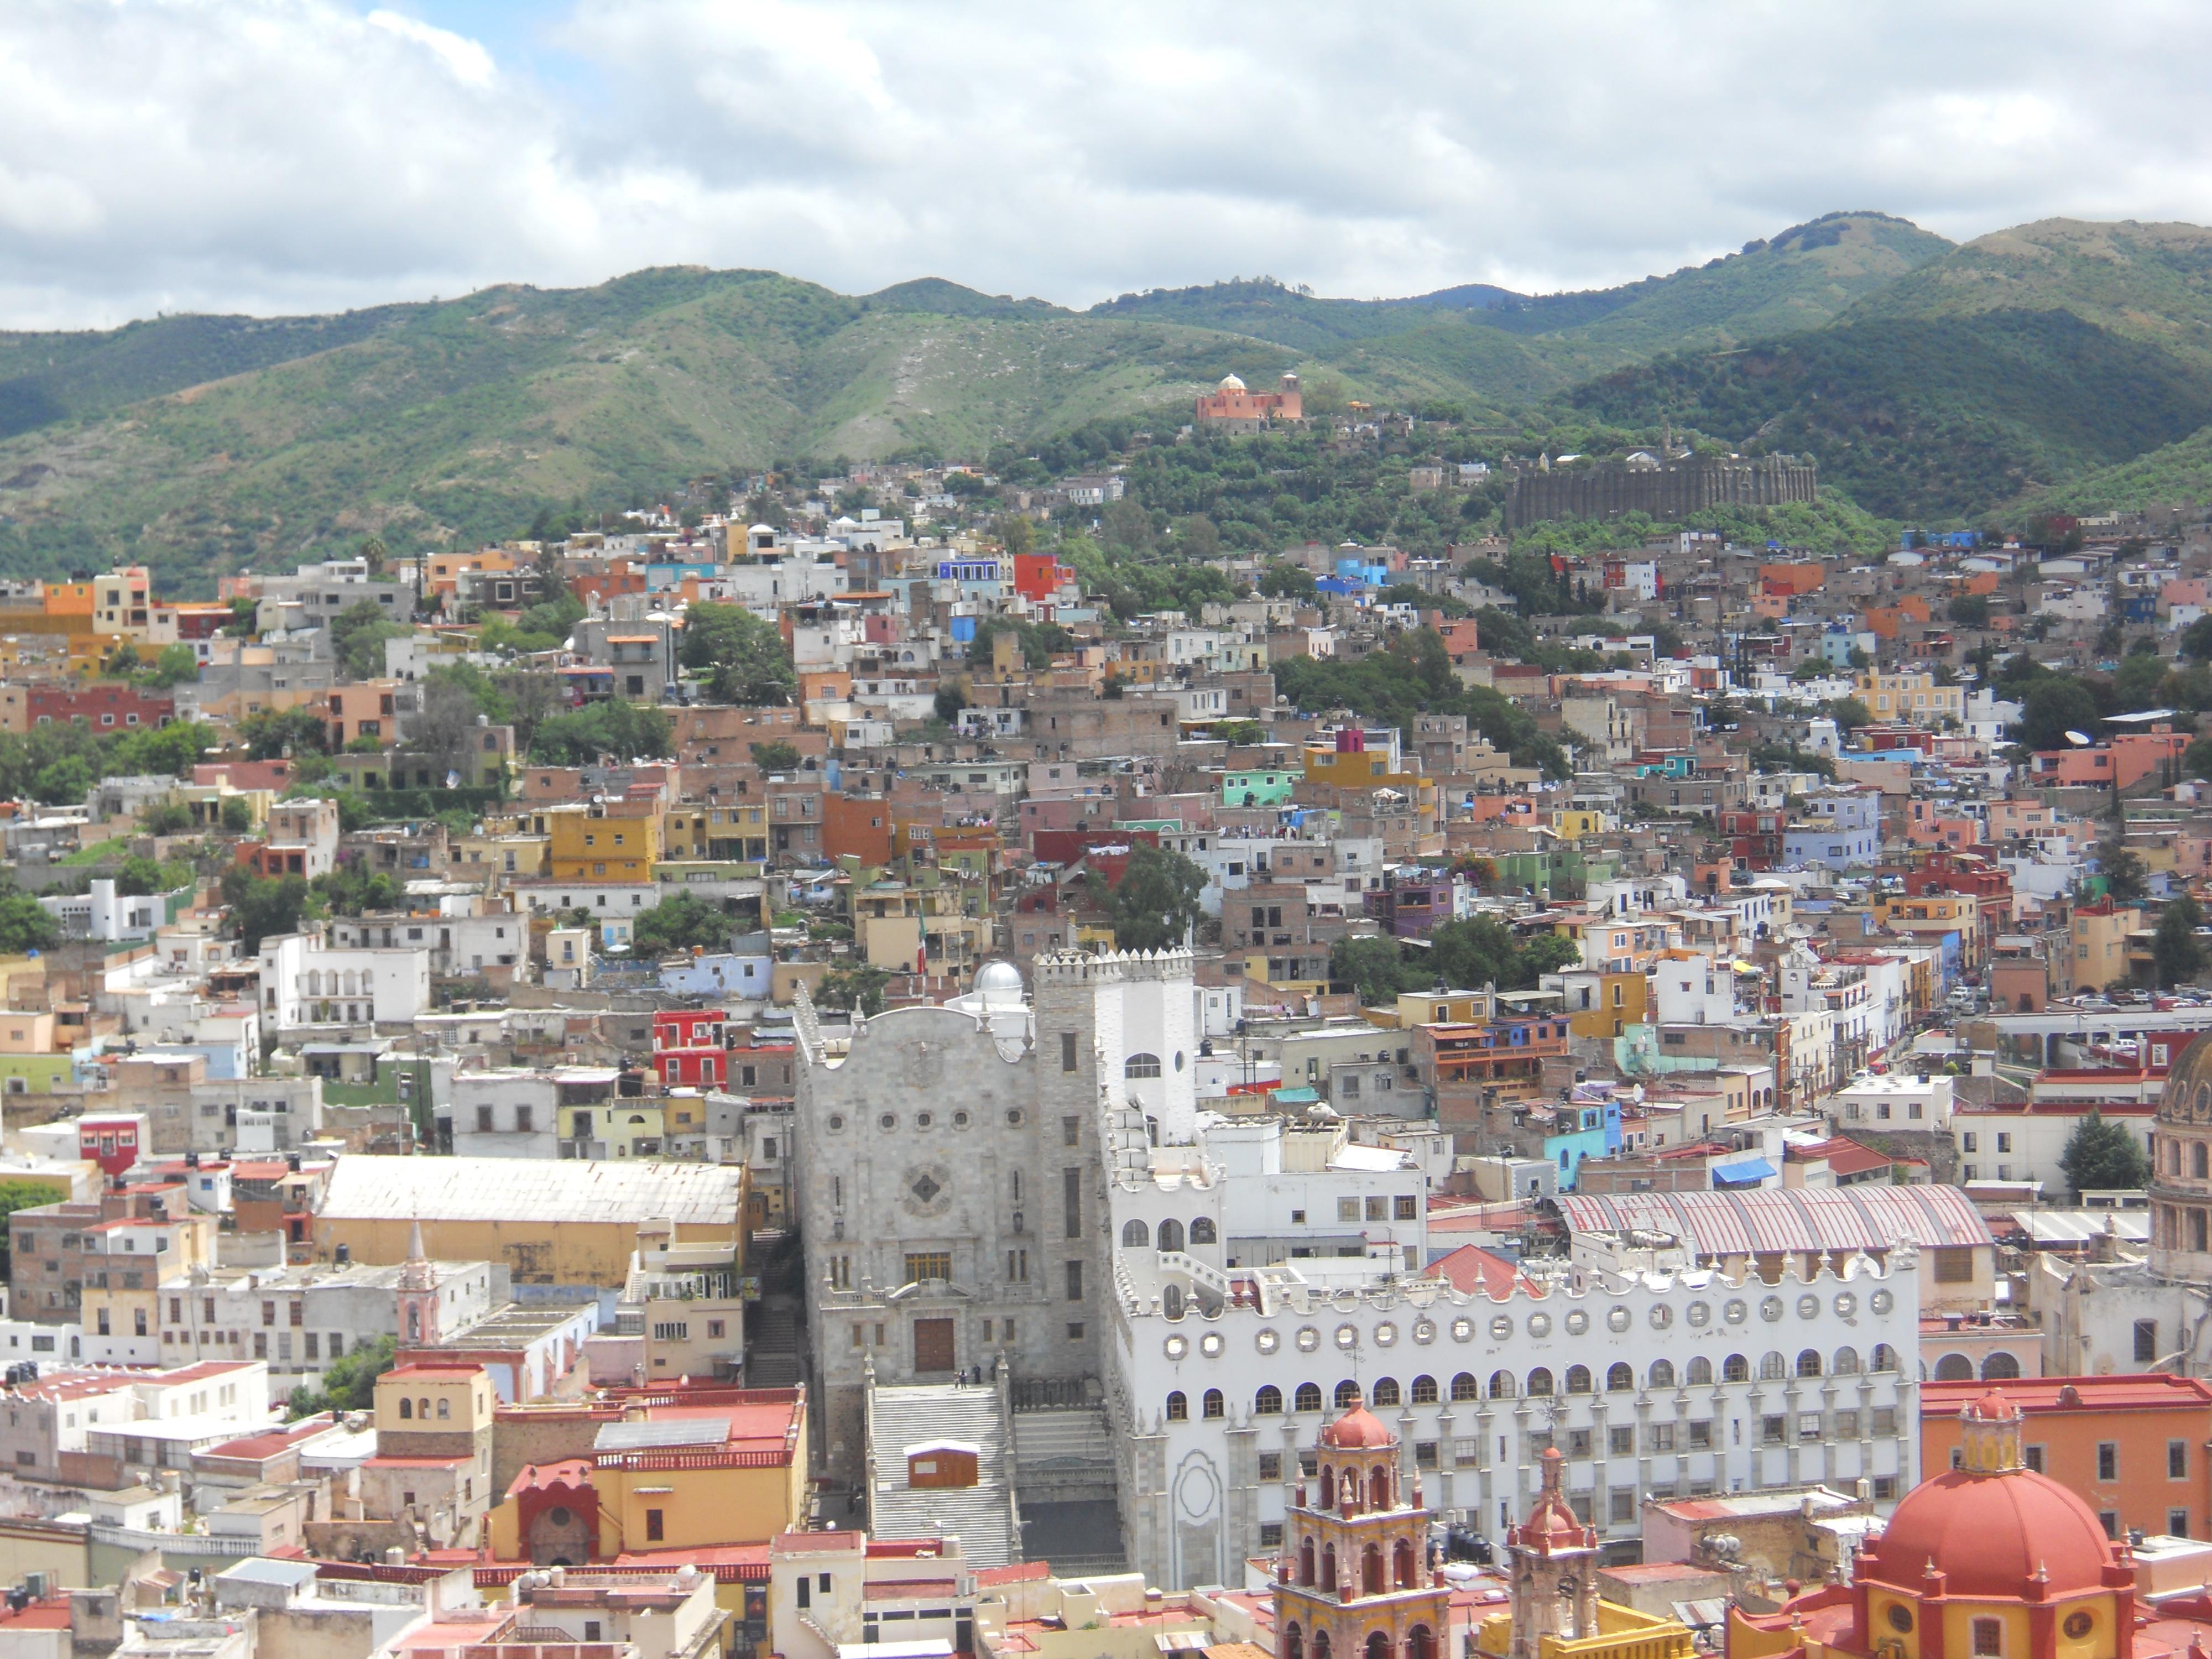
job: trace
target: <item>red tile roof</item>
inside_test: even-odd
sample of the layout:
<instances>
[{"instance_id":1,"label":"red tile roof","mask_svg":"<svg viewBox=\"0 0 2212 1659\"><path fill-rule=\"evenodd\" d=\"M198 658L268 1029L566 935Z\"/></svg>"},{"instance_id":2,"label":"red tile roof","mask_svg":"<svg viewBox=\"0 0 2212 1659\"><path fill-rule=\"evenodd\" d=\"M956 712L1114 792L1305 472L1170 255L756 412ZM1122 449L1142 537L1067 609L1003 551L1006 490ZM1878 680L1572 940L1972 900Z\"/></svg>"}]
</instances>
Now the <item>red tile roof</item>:
<instances>
[{"instance_id":1,"label":"red tile roof","mask_svg":"<svg viewBox=\"0 0 2212 1659\"><path fill-rule=\"evenodd\" d=\"M1532 1294L1541 1294L1541 1289L1522 1273L1514 1262L1471 1243L1456 1249L1425 1268L1422 1276L1443 1279L1462 1294L1486 1292L1496 1300L1510 1297L1517 1286Z\"/></svg>"}]
</instances>

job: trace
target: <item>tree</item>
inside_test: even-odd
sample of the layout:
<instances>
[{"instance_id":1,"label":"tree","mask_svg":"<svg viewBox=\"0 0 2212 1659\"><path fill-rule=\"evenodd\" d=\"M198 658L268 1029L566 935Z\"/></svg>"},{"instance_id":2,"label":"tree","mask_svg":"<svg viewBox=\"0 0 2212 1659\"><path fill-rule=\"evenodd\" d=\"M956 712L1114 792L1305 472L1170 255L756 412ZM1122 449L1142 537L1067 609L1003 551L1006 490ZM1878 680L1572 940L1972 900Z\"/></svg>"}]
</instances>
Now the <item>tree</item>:
<instances>
[{"instance_id":1,"label":"tree","mask_svg":"<svg viewBox=\"0 0 2212 1659\"><path fill-rule=\"evenodd\" d=\"M702 950L727 951L734 928L730 916L715 906L689 894L678 894L636 915L632 928L634 947L640 951L663 954L686 951L696 947Z\"/></svg>"},{"instance_id":2,"label":"tree","mask_svg":"<svg viewBox=\"0 0 2212 1659\"><path fill-rule=\"evenodd\" d=\"M2130 650L2113 678L2113 690L2122 709L2130 711L2152 708L2160 699L2160 688L2167 678L2168 667L2165 661L2152 652Z\"/></svg>"},{"instance_id":3,"label":"tree","mask_svg":"<svg viewBox=\"0 0 2212 1659\"><path fill-rule=\"evenodd\" d=\"M32 782L32 793L38 801L49 805L74 805L82 801L97 777L92 763L79 756L67 756L39 769Z\"/></svg>"},{"instance_id":4,"label":"tree","mask_svg":"<svg viewBox=\"0 0 2212 1659\"><path fill-rule=\"evenodd\" d=\"M160 863L143 855L133 854L125 857L115 872L116 891L118 896L149 896L163 890L164 872Z\"/></svg>"},{"instance_id":5,"label":"tree","mask_svg":"<svg viewBox=\"0 0 2212 1659\"><path fill-rule=\"evenodd\" d=\"M40 1206L61 1201L65 1194L42 1182L28 1180L0 1181L0 1276L10 1272L11 1260L9 1246L7 1218L18 1210Z\"/></svg>"},{"instance_id":6,"label":"tree","mask_svg":"<svg viewBox=\"0 0 2212 1659\"><path fill-rule=\"evenodd\" d=\"M787 741L775 739L750 744L750 752L754 763L766 772L787 772L798 769L802 757L797 747Z\"/></svg>"},{"instance_id":7,"label":"tree","mask_svg":"<svg viewBox=\"0 0 2212 1659\"><path fill-rule=\"evenodd\" d=\"M356 680L367 680L380 677L385 672L384 641L407 635L410 629L388 621L386 609L372 599L365 599L350 605L327 623L334 654Z\"/></svg>"},{"instance_id":8,"label":"tree","mask_svg":"<svg viewBox=\"0 0 2212 1659\"><path fill-rule=\"evenodd\" d=\"M375 1381L394 1364L398 1341L392 1335L383 1335L364 1341L358 1340L349 1352L331 1364L320 1390L295 1388L289 1397L287 1409L292 1421L325 1412L343 1413L374 1410Z\"/></svg>"},{"instance_id":9,"label":"tree","mask_svg":"<svg viewBox=\"0 0 2212 1659\"><path fill-rule=\"evenodd\" d=\"M834 969L824 975L810 996L820 1006L849 1011L855 1009L869 1018L880 1013L890 974L884 969L864 962L848 969Z\"/></svg>"},{"instance_id":10,"label":"tree","mask_svg":"<svg viewBox=\"0 0 2212 1659\"><path fill-rule=\"evenodd\" d=\"M1396 939L1376 936L1349 936L1338 939L1332 947L1330 978L1334 984L1352 986L1363 1007L1394 1003L1401 991L1408 988L1405 981L1408 975Z\"/></svg>"},{"instance_id":11,"label":"tree","mask_svg":"<svg viewBox=\"0 0 2212 1659\"><path fill-rule=\"evenodd\" d=\"M1846 697L1832 702L1828 706L1828 713L1841 732L1847 733L1871 723L1872 715L1864 702L1857 697Z\"/></svg>"},{"instance_id":12,"label":"tree","mask_svg":"<svg viewBox=\"0 0 2212 1659\"><path fill-rule=\"evenodd\" d=\"M1979 629L1987 626L1990 615L1990 604L1986 596L1977 594L1963 594L1951 599L1946 608L1948 620L1964 626Z\"/></svg>"},{"instance_id":13,"label":"tree","mask_svg":"<svg viewBox=\"0 0 2212 1659\"><path fill-rule=\"evenodd\" d=\"M796 672L780 631L775 625L739 605L704 603L690 607L679 659L686 668L710 670L711 694L720 702L752 706L782 706L790 703L797 688Z\"/></svg>"},{"instance_id":14,"label":"tree","mask_svg":"<svg viewBox=\"0 0 2212 1659\"><path fill-rule=\"evenodd\" d=\"M2185 893L2166 906L2160 919L2154 939L2153 955L2157 985L2166 987L2190 982L2203 969L2207 954L2197 934L2204 920L2195 898Z\"/></svg>"},{"instance_id":15,"label":"tree","mask_svg":"<svg viewBox=\"0 0 2212 1659\"><path fill-rule=\"evenodd\" d=\"M433 771L441 783L449 774L459 774L465 781L473 775L474 750L482 710L476 693L470 685L451 678L430 678L422 685L421 708L409 728L405 749L430 761Z\"/></svg>"},{"instance_id":16,"label":"tree","mask_svg":"<svg viewBox=\"0 0 2212 1659\"><path fill-rule=\"evenodd\" d=\"M2059 1164L2075 1195L2089 1191L2142 1188L2151 1175L2149 1162L2138 1142L2123 1124L2103 1119L2101 1113L2093 1109L2079 1124L2062 1153Z\"/></svg>"},{"instance_id":17,"label":"tree","mask_svg":"<svg viewBox=\"0 0 2212 1659\"><path fill-rule=\"evenodd\" d=\"M579 766L596 764L606 755L624 761L635 757L657 757L667 756L673 727L669 715L654 707L612 699L592 704L572 714L555 715L542 721L532 738L529 753L532 763L549 765Z\"/></svg>"},{"instance_id":18,"label":"tree","mask_svg":"<svg viewBox=\"0 0 2212 1659\"><path fill-rule=\"evenodd\" d=\"M295 753L328 751L328 727L322 716L311 708L303 706L283 710L270 710L247 716L240 725L240 733L246 741L249 757L257 761L277 758Z\"/></svg>"},{"instance_id":19,"label":"tree","mask_svg":"<svg viewBox=\"0 0 2212 1659\"><path fill-rule=\"evenodd\" d=\"M158 727L141 727L120 735L108 751L101 769L107 775L158 775L186 776L215 741L214 729L210 725L185 718Z\"/></svg>"},{"instance_id":20,"label":"tree","mask_svg":"<svg viewBox=\"0 0 2212 1659\"><path fill-rule=\"evenodd\" d=\"M992 529L1007 555L1011 556L1024 556L1033 552L1035 544L1034 526L1025 515L1008 513L994 520Z\"/></svg>"},{"instance_id":21,"label":"tree","mask_svg":"<svg viewBox=\"0 0 2212 1659\"><path fill-rule=\"evenodd\" d=\"M1317 599L1319 593L1316 580L1310 571L1300 566L1278 563L1269 566L1260 576L1257 585L1258 591L1262 596L1273 598L1289 598L1309 600Z\"/></svg>"},{"instance_id":22,"label":"tree","mask_svg":"<svg viewBox=\"0 0 2212 1659\"><path fill-rule=\"evenodd\" d=\"M178 684L198 679L200 666L197 653L190 645L173 644L162 648L152 666L133 677L137 684L154 689L167 689Z\"/></svg>"},{"instance_id":23,"label":"tree","mask_svg":"<svg viewBox=\"0 0 2212 1659\"><path fill-rule=\"evenodd\" d=\"M1200 900L1207 881L1205 870L1177 852L1140 843L1132 852L1121 880L1113 890L1109 904L1118 947L1126 951L1155 951L1183 945L1203 910Z\"/></svg>"},{"instance_id":24,"label":"tree","mask_svg":"<svg viewBox=\"0 0 2212 1659\"><path fill-rule=\"evenodd\" d=\"M252 807L244 797L235 795L223 798L220 810L220 827L226 833L242 836L250 832L252 827Z\"/></svg>"},{"instance_id":25,"label":"tree","mask_svg":"<svg viewBox=\"0 0 2212 1659\"><path fill-rule=\"evenodd\" d=\"M255 876L246 866L233 866L222 878L221 891L247 953L257 952L263 939L296 933L311 900L311 891L306 879L296 875L269 879Z\"/></svg>"},{"instance_id":26,"label":"tree","mask_svg":"<svg viewBox=\"0 0 2212 1659\"><path fill-rule=\"evenodd\" d=\"M60 941L59 928L53 917L33 897L17 891L0 896L0 956L19 956L34 950L49 950Z\"/></svg>"},{"instance_id":27,"label":"tree","mask_svg":"<svg viewBox=\"0 0 2212 1659\"><path fill-rule=\"evenodd\" d=\"M167 836L184 833L191 829L192 821L190 811L183 803L172 797L149 805L140 814L139 826L145 833L156 836Z\"/></svg>"},{"instance_id":28,"label":"tree","mask_svg":"<svg viewBox=\"0 0 2212 1659\"><path fill-rule=\"evenodd\" d=\"M2106 893L2116 904L2140 904L2148 896L2148 876L2142 860L2130 849L2116 843L2105 843L2099 849L2099 867L2105 878Z\"/></svg>"},{"instance_id":29,"label":"tree","mask_svg":"<svg viewBox=\"0 0 2212 1659\"><path fill-rule=\"evenodd\" d=\"M405 897L402 886L386 872L368 871L363 862L356 858L337 865L332 871L313 878L312 891L336 914L358 916L365 912L397 909Z\"/></svg>"},{"instance_id":30,"label":"tree","mask_svg":"<svg viewBox=\"0 0 2212 1659\"><path fill-rule=\"evenodd\" d=\"M1544 974L1557 971L1580 960L1579 948L1567 937L1551 931L1517 941L1509 927L1495 915L1481 915L1467 920L1441 924L1432 931L1430 962L1433 977L1451 987L1472 989L1491 985L1504 992L1534 988Z\"/></svg>"},{"instance_id":31,"label":"tree","mask_svg":"<svg viewBox=\"0 0 2212 1659\"><path fill-rule=\"evenodd\" d=\"M2031 750L2058 750L2069 746L2068 732L2093 728L2101 716L2094 695L2076 678L2052 677L2039 680L2022 701L2022 718L2014 733L2016 741Z\"/></svg>"}]
</instances>

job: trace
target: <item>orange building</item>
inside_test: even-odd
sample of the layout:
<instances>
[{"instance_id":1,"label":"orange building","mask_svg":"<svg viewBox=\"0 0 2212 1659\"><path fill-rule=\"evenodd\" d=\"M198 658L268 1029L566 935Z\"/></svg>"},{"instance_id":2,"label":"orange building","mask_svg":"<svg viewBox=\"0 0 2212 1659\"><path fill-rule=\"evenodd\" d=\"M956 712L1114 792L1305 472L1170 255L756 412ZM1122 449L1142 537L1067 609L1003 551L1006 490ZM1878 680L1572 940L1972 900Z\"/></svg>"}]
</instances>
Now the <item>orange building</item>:
<instances>
[{"instance_id":1,"label":"orange building","mask_svg":"<svg viewBox=\"0 0 2212 1659\"><path fill-rule=\"evenodd\" d=\"M1297 374L1282 374L1276 392L1252 393L1241 379L1232 374L1224 377L1213 392L1200 398L1196 403L1197 423L1254 429L1272 420L1302 420L1302 396Z\"/></svg>"},{"instance_id":2,"label":"orange building","mask_svg":"<svg viewBox=\"0 0 2212 1659\"><path fill-rule=\"evenodd\" d=\"M331 750L342 750L356 738L365 736L375 738L380 748L391 748L397 743L398 733L396 709L397 681L380 680L332 687L328 695L327 715Z\"/></svg>"},{"instance_id":3,"label":"orange building","mask_svg":"<svg viewBox=\"0 0 2212 1659\"><path fill-rule=\"evenodd\" d=\"M1795 597L1820 591L1825 581L1825 566L1817 562L1776 562L1761 564L1758 572L1762 590L1768 595L1781 597Z\"/></svg>"},{"instance_id":4,"label":"orange building","mask_svg":"<svg viewBox=\"0 0 2212 1659\"><path fill-rule=\"evenodd\" d=\"M863 866L881 866L891 862L894 848L894 823L889 803L881 797L849 796L826 791L822 798L822 845L824 856L833 860L847 855L854 856Z\"/></svg>"},{"instance_id":5,"label":"orange building","mask_svg":"<svg viewBox=\"0 0 2212 1659\"><path fill-rule=\"evenodd\" d=\"M2114 1536L2133 1530L2203 1539L2212 1528L2212 1388L2201 1379L2158 1373L2012 1380L2004 1384L2004 1395L2021 1409L2023 1461L2085 1501ZM1960 1411L1989 1390L1986 1382L1928 1382L1921 1384L1923 1468L1940 1470L1955 1465L1964 1454Z\"/></svg>"}]
</instances>

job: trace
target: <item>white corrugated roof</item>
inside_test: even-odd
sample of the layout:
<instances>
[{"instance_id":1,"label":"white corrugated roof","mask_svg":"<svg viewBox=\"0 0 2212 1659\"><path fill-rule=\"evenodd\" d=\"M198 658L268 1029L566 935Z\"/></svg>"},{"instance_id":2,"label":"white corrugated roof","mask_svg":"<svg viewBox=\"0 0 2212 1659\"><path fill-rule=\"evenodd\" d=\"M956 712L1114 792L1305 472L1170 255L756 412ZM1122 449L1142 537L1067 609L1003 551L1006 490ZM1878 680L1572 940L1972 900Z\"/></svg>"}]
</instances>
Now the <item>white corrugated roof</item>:
<instances>
[{"instance_id":1,"label":"white corrugated roof","mask_svg":"<svg viewBox=\"0 0 2212 1659\"><path fill-rule=\"evenodd\" d=\"M1560 1195L1556 1203L1571 1231L1611 1233L1638 1230L1670 1233L1702 1256L1822 1249L1872 1249L1908 1243L1918 1247L1993 1244L1987 1224L1957 1188L1937 1186L1887 1187L1862 1183L1838 1188L1768 1188L1743 1193L1699 1192Z\"/></svg>"},{"instance_id":2,"label":"white corrugated roof","mask_svg":"<svg viewBox=\"0 0 2212 1659\"><path fill-rule=\"evenodd\" d=\"M338 1159L319 1214L334 1219L447 1218L502 1221L599 1222L665 1218L679 1224L735 1224L743 1176L741 1167L641 1160L547 1159L351 1155Z\"/></svg>"}]
</instances>

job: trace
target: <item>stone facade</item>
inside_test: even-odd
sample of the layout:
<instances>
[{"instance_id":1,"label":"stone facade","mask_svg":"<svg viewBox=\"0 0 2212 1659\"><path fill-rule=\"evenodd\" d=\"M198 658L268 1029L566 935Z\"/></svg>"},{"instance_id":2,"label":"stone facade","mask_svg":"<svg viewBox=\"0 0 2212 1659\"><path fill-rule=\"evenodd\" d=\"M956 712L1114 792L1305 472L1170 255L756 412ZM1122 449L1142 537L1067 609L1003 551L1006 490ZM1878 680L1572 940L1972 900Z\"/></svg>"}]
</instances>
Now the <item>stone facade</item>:
<instances>
[{"instance_id":1,"label":"stone facade","mask_svg":"<svg viewBox=\"0 0 2212 1659\"><path fill-rule=\"evenodd\" d=\"M1771 455L1756 460L1702 459L1663 465L1607 463L1545 471L1523 471L1513 479L1508 501L1508 524L1516 527L1547 520L1614 517L1632 510L1673 520L1699 509L1721 505L1766 506L1814 501L1817 492L1817 469L1810 460Z\"/></svg>"}]
</instances>

